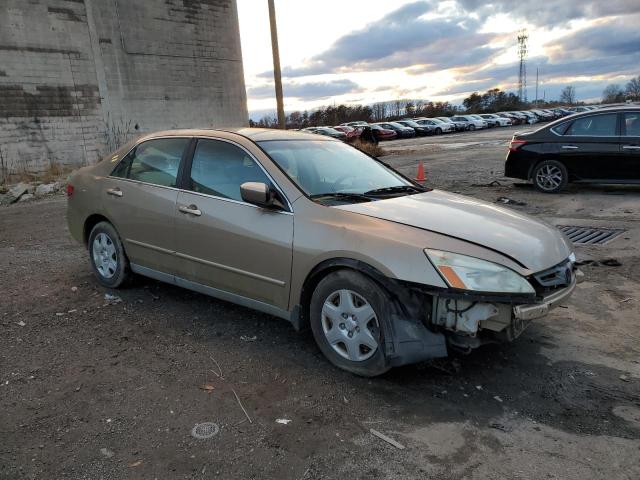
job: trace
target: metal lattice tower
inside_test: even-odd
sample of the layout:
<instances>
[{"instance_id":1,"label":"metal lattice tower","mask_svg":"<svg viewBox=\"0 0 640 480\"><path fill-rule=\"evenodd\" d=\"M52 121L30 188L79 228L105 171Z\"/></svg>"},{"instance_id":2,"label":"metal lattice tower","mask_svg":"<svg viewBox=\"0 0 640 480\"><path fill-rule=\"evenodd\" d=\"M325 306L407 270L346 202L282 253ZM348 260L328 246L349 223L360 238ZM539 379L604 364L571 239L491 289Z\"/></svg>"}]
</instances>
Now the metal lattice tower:
<instances>
[{"instance_id":1,"label":"metal lattice tower","mask_svg":"<svg viewBox=\"0 0 640 480\"><path fill-rule=\"evenodd\" d=\"M527 103L526 76L526 58L528 51L527 47L528 35L526 29L523 29L518 32L517 41L518 39L518 55L520 60L519 65L519 73L518 94L520 101Z\"/></svg>"}]
</instances>

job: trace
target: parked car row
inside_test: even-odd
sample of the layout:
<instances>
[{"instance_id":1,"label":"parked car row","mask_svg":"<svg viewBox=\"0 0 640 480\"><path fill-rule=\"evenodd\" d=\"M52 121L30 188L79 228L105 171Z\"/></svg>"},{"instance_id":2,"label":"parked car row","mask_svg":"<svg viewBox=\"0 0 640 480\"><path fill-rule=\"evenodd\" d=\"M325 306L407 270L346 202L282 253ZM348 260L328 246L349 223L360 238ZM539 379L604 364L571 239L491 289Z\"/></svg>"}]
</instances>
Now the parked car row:
<instances>
[{"instance_id":1,"label":"parked car row","mask_svg":"<svg viewBox=\"0 0 640 480\"><path fill-rule=\"evenodd\" d=\"M371 135L374 141L380 141L421 136L434 135L516 125L531 125L540 122L552 121L582 111L589 111L599 107L591 106L580 106L571 108L533 109L525 111L509 111L481 114L462 114L449 117L423 117L405 118L401 120L370 123L363 121L346 122L334 127L309 127L302 130L305 131L346 141L350 141L360 137L367 126L371 129Z\"/></svg>"}]
</instances>

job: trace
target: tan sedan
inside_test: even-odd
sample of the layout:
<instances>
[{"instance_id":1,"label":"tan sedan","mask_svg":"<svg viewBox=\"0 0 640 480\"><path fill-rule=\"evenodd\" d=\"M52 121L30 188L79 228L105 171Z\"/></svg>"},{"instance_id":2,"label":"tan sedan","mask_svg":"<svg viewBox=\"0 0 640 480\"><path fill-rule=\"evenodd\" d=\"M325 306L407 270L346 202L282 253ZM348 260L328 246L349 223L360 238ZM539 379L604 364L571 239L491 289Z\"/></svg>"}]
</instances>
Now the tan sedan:
<instances>
[{"instance_id":1,"label":"tan sedan","mask_svg":"<svg viewBox=\"0 0 640 480\"><path fill-rule=\"evenodd\" d=\"M310 326L320 349L334 365L360 375L375 376L395 366L447 355L449 349L469 350L487 342L515 339L532 319L539 317L570 295L577 282L571 243L556 229L519 213L466 197L421 187L381 162L342 142L312 134L256 129L239 129L231 131L199 130L169 131L148 135L126 145L95 166L83 168L72 176L68 189L68 225L73 236L88 247L91 265L99 282L110 289L124 286L133 273L161 280L286 319L298 329Z\"/></svg>"}]
</instances>

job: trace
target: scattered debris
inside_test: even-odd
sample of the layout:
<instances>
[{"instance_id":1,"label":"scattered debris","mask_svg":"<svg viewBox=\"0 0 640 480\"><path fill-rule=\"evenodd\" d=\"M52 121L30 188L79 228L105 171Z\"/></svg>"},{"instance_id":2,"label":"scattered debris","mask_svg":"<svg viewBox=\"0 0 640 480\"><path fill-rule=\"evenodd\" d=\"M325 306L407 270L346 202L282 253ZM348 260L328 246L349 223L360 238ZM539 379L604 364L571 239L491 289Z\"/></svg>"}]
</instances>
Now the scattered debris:
<instances>
[{"instance_id":1,"label":"scattered debris","mask_svg":"<svg viewBox=\"0 0 640 480\"><path fill-rule=\"evenodd\" d=\"M370 429L370 433L388 443L396 448L401 449L405 449L404 445L403 445L378 431L373 429Z\"/></svg>"},{"instance_id":2,"label":"scattered debris","mask_svg":"<svg viewBox=\"0 0 640 480\"><path fill-rule=\"evenodd\" d=\"M275 420L276 422L277 423L285 425L287 425L292 422L292 420L284 418L279 418Z\"/></svg>"},{"instance_id":3,"label":"scattered debris","mask_svg":"<svg viewBox=\"0 0 640 480\"><path fill-rule=\"evenodd\" d=\"M205 384L200 387L201 390L205 391L210 394L211 393L212 393L215 388L213 385L209 384Z\"/></svg>"},{"instance_id":4,"label":"scattered debris","mask_svg":"<svg viewBox=\"0 0 640 480\"><path fill-rule=\"evenodd\" d=\"M139 460L134 462L133 462L129 464L129 468L130 467L134 468L139 466L143 464L143 460Z\"/></svg>"},{"instance_id":5,"label":"scattered debris","mask_svg":"<svg viewBox=\"0 0 640 480\"><path fill-rule=\"evenodd\" d=\"M107 302L108 305L112 305L117 304L122 302L122 300L119 296L108 293L106 293L104 297L104 298Z\"/></svg>"},{"instance_id":6,"label":"scattered debris","mask_svg":"<svg viewBox=\"0 0 640 480\"><path fill-rule=\"evenodd\" d=\"M482 390L482 386L481 385L477 385L475 388L478 390Z\"/></svg>"},{"instance_id":7,"label":"scattered debris","mask_svg":"<svg viewBox=\"0 0 640 480\"><path fill-rule=\"evenodd\" d=\"M214 355L210 355L211 360L215 363L219 371L219 373L214 372L216 371L211 370L212 372L220 378L224 378L224 376L221 368L219 364L213 356Z\"/></svg>"},{"instance_id":8,"label":"scattered debris","mask_svg":"<svg viewBox=\"0 0 640 480\"><path fill-rule=\"evenodd\" d=\"M232 391L239 405L243 411L249 423L253 423L247 412L241 402L237 394L233 388L232 387Z\"/></svg>"},{"instance_id":9,"label":"scattered debris","mask_svg":"<svg viewBox=\"0 0 640 480\"><path fill-rule=\"evenodd\" d=\"M631 297L627 297L629 298L626 298L620 301L620 303L626 303L633 300L633 298Z\"/></svg>"},{"instance_id":10,"label":"scattered debris","mask_svg":"<svg viewBox=\"0 0 640 480\"><path fill-rule=\"evenodd\" d=\"M246 336L242 336L239 338L243 341L248 342L253 342L257 340L257 336L250 337Z\"/></svg>"},{"instance_id":11,"label":"scattered debris","mask_svg":"<svg viewBox=\"0 0 640 480\"><path fill-rule=\"evenodd\" d=\"M55 182L48 184L42 184L38 185L35 189L35 196L43 196L55 193L62 188L59 182Z\"/></svg>"},{"instance_id":12,"label":"scattered debris","mask_svg":"<svg viewBox=\"0 0 640 480\"><path fill-rule=\"evenodd\" d=\"M30 189L34 188L28 184L24 183L18 183L9 189L6 195L3 194L1 204L11 204L16 202L24 195L28 193Z\"/></svg>"},{"instance_id":13,"label":"scattered debris","mask_svg":"<svg viewBox=\"0 0 640 480\"><path fill-rule=\"evenodd\" d=\"M107 458L111 458L114 456L114 452L106 448L101 448L100 451L101 454Z\"/></svg>"},{"instance_id":14,"label":"scattered debris","mask_svg":"<svg viewBox=\"0 0 640 480\"><path fill-rule=\"evenodd\" d=\"M492 423L488 425L490 426L488 427L495 429L505 432L510 432L511 430L511 428L499 423Z\"/></svg>"},{"instance_id":15,"label":"scattered debris","mask_svg":"<svg viewBox=\"0 0 640 480\"><path fill-rule=\"evenodd\" d=\"M514 200L507 197L501 196L503 197L497 197L499 198L495 201L497 202L505 204L520 206L524 206L528 204L525 202Z\"/></svg>"},{"instance_id":16,"label":"scattered debris","mask_svg":"<svg viewBox=\"0 0 640 480\"><path fill-rule=\"evenodd\" d=\"M17 326L18 325L22 327L26 326L26 323L25 322L21 320L22 321L17 322Z\"/></svg>"},{"instance_id":17,"label":"scattered debris","mask_svg":"<svg viewBox=\"0 0 640 480\"><path fill-rule=\"evenodd\" d=\"M25 193L19 198L18 202L26 202L32 200L34 197L34 195L30 193Z\"/></svg>"},{"instance_id":18,"label":"scattered debris","mask_svg":"<svg viewBox=\"0 0 640 480\"><path fill-rule=\"evenodd\" d=\"M206 439L211 438L219 433L219 427L216 423L210 422L203 422L195 425L191 431L191 435L195 438L200 439Z\"/></svg>"},{"instance_id":19,"label":"scattered debris","mask_svg":"<svg viewBox=\"0 0 640 480\"><path fill-rule=\"evenodd\" d=\"M71 286L71 290L72 292L76 292L78 291L78 287L77 286L73 286L72 288Z\"/></svg>"},{"instance_id":20,"label":"scattered debris","mask_svg":"<svg viewBox=\"0 0 640 480\"><path fill-rule=\"evenodd\" d=\"M496 396L493 397L494 399L500 403L504 402L503 401L501 397L496 395Z\"/></svg>"},{"instance_id":21,"label":"scattered debris","mask_svg":"<svg viewBox=\"0 0 640 480\"><path fill-rule=\"evenodd\" d=\"M630 382L630 380L628 376L623 374L619 376L619 379L625 382Z\"/></svg>"},{"instance_id":22,"label":"scattered debris","mask_svg":"<svg viewBox=\"0 0 640 480\"><path fill-rule=\"evenodd\" d=\"M502 186L502 184L497 180L495 180L485 184L471 184L472 187L487 187L498 186Z\"/></svg>"}]
</instances>

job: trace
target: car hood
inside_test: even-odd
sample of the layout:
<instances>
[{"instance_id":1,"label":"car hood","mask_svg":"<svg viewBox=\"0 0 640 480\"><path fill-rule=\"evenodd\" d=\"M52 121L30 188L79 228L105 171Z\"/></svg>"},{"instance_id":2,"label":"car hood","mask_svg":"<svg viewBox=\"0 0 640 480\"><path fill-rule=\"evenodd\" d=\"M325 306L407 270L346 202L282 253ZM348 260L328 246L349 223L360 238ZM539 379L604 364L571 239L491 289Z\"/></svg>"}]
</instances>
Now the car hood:
<instances>
[{"instance_id":1,"label":"car hood","mask_svg":"<svg viewBox=\"0 0 640 480\"><path fill-rule=\"evenodd\" d=\"M537 272L551 267L565 260L572 251L571 245L564 235L553 227L516 211L464 196L433 190L425 193L370 202L336 206L335 208L411 226L445 235L486 247L509 257L533 272Z\"/></svg>"}]
</instances>

